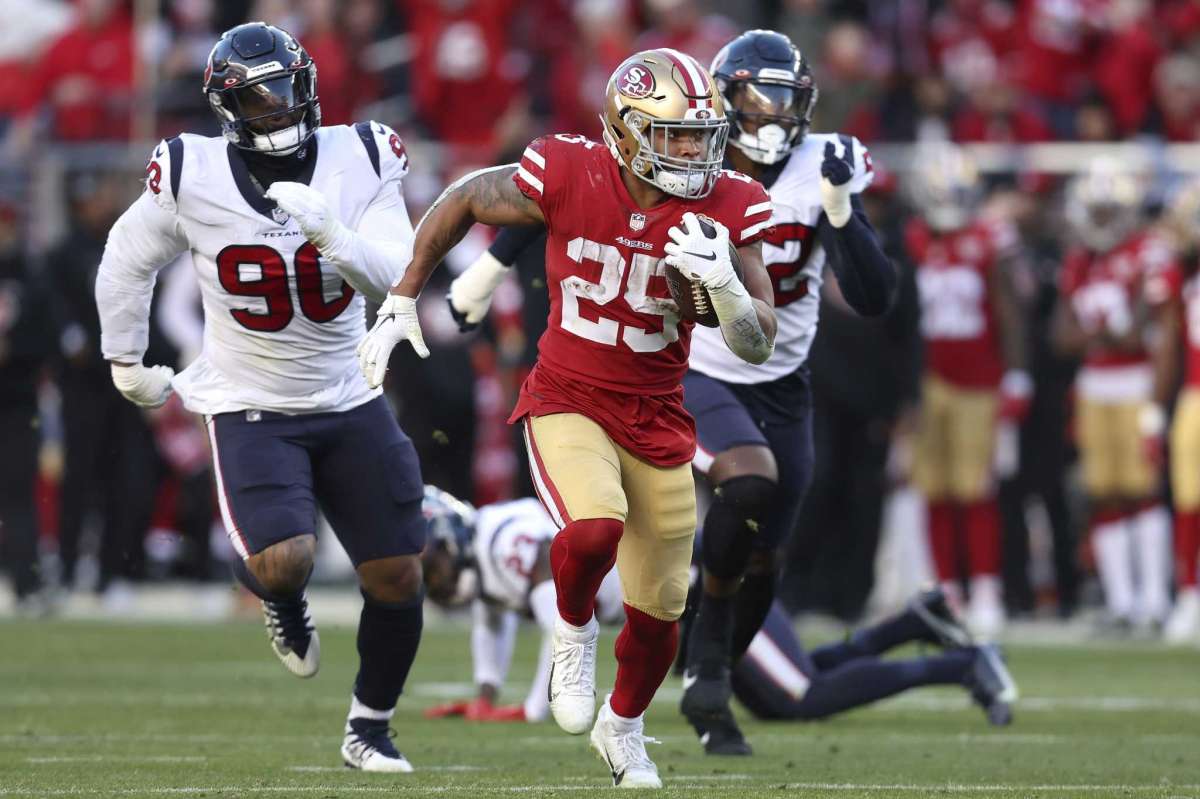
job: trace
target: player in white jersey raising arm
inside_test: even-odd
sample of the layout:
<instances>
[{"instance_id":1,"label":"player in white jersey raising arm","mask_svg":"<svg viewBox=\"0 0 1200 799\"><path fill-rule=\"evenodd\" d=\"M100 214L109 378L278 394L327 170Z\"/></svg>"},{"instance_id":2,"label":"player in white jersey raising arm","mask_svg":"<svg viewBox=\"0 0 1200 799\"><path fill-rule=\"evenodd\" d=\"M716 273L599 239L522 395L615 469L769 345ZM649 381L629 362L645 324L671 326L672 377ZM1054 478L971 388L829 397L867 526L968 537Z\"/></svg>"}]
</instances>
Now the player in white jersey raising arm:
<instances>
[{"instance_id":1,"label":"player in white jersey raising arm","mask_svg":"<svg viewBox=\"0 0 1200 799\"><path fill-rule=\"evenodd\" d=\"M208 58L203 89L222 126L222 138L183 134L158 144L147 167L146 190L112 227L99 270L95 292L102 326L102 349L117 388L135 404L154 408L177 390L188 409L204 416L211 442L219 503L230 540L241 558L234 569L243 583L262 600L271 646L289 672L308 678L319 668L319 640L308 613L305 588L312 567L318 502L356 567L364 600L356 641L360 660L341 750L346 765L371 771L408 772L413 768L389 739L389 722L417 649L422 629L422 577L419 557L427 530L421 510L423 483L414 447L397 424L379 389L370 389L358 372L355 349L365 330L364 296L381 301L408 261L414 234L400 190L408 159L398 135L376 122L321 128L315 64L294 36L274 26L250 22L223 33ZM144 366L150 302L158 269L184 251L190 251L200 286L206 319L202 354L178 376L167 366ZM427 355L410 307L413 348Z\"/></svg>"},{"instance_id":2,"label":"player in white jersey raising arm","mask_svg":"<svg viewBox=\"0 0 1200 799\"><path fill-rule=\"evenodd\" d=\"M558 529L538 499L526 498L483 506L479 510L441 490L427 485L423 510L429 522L429 541L423 557L429 599L448 609L471 603L472 627L470 642L477 697L470 701L455 702L427 709L427 718L461 716L473 721L541 721L548 718L552 634L557 612L556 595L550 567L550 545ZM544 632L536 675L523 704L498 707L495 702L509 672L520 616L532 617ZM606 574L596 596L596 618L602 624L619 624L625 619L619 578L615 569Z\"/></svg>"},{"instance_id":3,"label":"player in white jersey raising arm","mask_svg":"<svg viewBox=\"0 0 1200 799\"><path fill-rule=\"evenodd\" d=\"M697 421L698 449L693 464L712 486L714 499L703 524L700 553L703 574L697 609L689 630L682 709L710 754L750 754L729 708L730 671L753 640L772 605L782 546L796 525L800 507L812 477L811 401L806 360L816 329L823 269L831 265L847 303L862 315L880 315L889 308L897 278L856 197L874 178L867 149L852 136L807 133L818 91L806 59L785 35L756 29L742 34L718 52L711 69L729 110L731 128L726 163L760 181L770 193L772 231L764 238L763 258L772 281L779 328L773 358L754 368L735 359L718 331L698 327L684 382L685 406Z\"/></svg>"}]
</instances>

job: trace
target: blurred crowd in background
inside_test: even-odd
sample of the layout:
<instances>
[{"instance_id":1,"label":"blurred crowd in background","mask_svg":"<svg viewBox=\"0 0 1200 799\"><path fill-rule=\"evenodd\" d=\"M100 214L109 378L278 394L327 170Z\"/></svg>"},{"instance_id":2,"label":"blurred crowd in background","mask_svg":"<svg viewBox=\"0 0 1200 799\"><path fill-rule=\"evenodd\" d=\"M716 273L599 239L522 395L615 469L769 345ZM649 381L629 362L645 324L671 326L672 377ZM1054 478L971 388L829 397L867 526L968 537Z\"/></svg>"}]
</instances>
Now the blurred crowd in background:
<instances>
[{"instance_id":1,"label":"blurred crowd in background","mask_svg":"<svg viewBox=\"0 0 1200 799\"><path fill-rule=\"evenodd\" d=\"M184 132L220 134L200 90L206 55L222 29L258 18L297 34L316 62L324 125L375 118L394 127L405 140L413 170L404 187L414 221L446 184L469 169L512 161L529 140L548 131L598 135L596 113L610 71L634 50L669 45L708 63L722 45L749 27L773 28L789 35L811 61L820 91L812 130L855 134L872 150L877 177L865 198L869 215L905 279L895 309L881 321L856 318L830 289L811 360L816 410L817 476L791 549L782 595L791 610L817 610L851 622L865 615L876 580L882 530L925 524L909 482L909 440L922 397L922 309L905 225L923 211L907 180L921 165L918 145L941 142L1035 145L1054 142L1133 143L1149 168L1136 176L1136 232L1154 223L1185 174L1164 154L1167 143L1192 143L1200 123L1200 3L1193 0L881 0L877 2L661 0L140 0L8 0L0 42L0 420L3 560L29 613L46 611L45 587L95 591L114 600L140 580L227 578L231 551L219 526L204 428L176 402L147 414L118 396L100 355L92 286L108 228L138 192L146 158L157 140ZM1077 243L1064 198L1073 167L1036 168L1016 150L980 163L968 212L1012 232L1005 258L1019 296L1035 395L1018 433L1023 457L1000 475L1004 599L1008 615L1070 615L1101 600L1088 538L1089 510L1078 474L1071 391L1079 360L1052 345L1065 254ZM479 504L532 493L516 434L504 422L545 324L547 301L538 248L528 250L498 297L487 330L461 336L444 308L444 288L488 243L489 231L474 230L423 294L423 326L434 357L420 362L408 349L394 357L387 390L422 457L426 480ZM188 263L161 272L146 363L186 364L200 348L202 317ZM918 545L889 552L912 552L886 567L929 575L928 554ZM28 309L19 328L5 323L17 296ZM33 546L17 530L37 530Z\"/></svg>"}]
</instances>

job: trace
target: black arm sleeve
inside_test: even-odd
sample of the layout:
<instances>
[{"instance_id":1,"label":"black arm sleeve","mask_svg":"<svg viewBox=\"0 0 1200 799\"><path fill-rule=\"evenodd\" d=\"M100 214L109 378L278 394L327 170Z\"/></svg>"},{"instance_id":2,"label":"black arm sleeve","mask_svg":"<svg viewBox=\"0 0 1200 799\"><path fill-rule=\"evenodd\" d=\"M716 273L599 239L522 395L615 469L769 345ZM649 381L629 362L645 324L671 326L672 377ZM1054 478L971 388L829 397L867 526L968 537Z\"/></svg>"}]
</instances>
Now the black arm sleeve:
<instances>
[{"instance_id":1,"label":"black arm sleeve","mask_svg":"<svg viewBox=\"0 0 1200 799\"><path fill-rule=\"evenodd\" d=\"M849 221L840 229L833 227L823 213L818 224L818 237L827 254L829 263L837 278L843 295L850 306L862 316L879 316L886 312L892 304L898 280L895 267L881 249L878 239L866 215L859 196L851 196L853 212Z\"/></svg>"},{"instance_id":2,"label":"black arm sleeve","mask_svg":"<svg viewBox=\"0 0 1200 799\"><path fill-rule=\"evenodd\" d=\"M526 225L501 228L496 238L488 248L490 253L502 264L506 266L511 266L525 249L537 241L545 231L545 226L538 224Z\"/></svg>"}]
</instances>

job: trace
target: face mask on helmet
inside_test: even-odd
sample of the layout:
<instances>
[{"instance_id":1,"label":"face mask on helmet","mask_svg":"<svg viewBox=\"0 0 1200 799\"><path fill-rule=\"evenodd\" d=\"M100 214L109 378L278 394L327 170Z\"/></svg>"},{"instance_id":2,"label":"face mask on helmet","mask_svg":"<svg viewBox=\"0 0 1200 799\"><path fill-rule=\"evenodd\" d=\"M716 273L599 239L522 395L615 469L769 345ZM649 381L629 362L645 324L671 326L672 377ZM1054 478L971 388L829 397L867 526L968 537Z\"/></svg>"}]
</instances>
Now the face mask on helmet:
<instances>
[{"instance_id":1,"label":"face mask on helmet","mask_svg":"<svg viewBox=\"0 0 1200 799\"><path fill-rule=\"evenodd\" d=\"M630 165L635 173L666 193L688 199L702 198L710 193L721 170L728 133L728 123L725 119L709 118L686 120L660 120L647 117L635 110L626 115L626 123L640 141L640 152Z\"/></svg>"},{"instance_id":2,"label":"face mask on helmet","mask_svg":"<svg viewBox=\"0 0 1200 799\"><path fill-rule=\"evenodd\" d=\"M212 105L222 119L226 137L236 144L259 152L281 155L293 153L308 139L313 131L305 120L309 115L311 97L303 74L294 72L257 83L208 94Z\"/></svg>"},{"instance_id":3,"label":"face mask on helmet","mask_svg":"<svg viewBox=\"0 0 1200 799\"><path fill-rule=\"evenodd\" d=\"M1136 180L1129 175L1096 173L1076 178L1068 190L1066 214L1075 236L1090 250L1100 253L1107 252L1117 247L1135 230L1139 221L1141 200L1141 192Z\"/></svg>"},{"instance_id":4,"label":"face mask on helmet","mask_svg":"<svg viewBox=\"0 0 1200 799\"><path fill-rule=\"evenodd\" d=\"M969 224L982 197L983 189L974 163L959 149L950 145L935 145L920 149L910 174L909 189L912 202L932 230L945 233L962 229Z\"/></svg>"},{"instance_id":5,"label":"face mask on helmet","mask_svg":"<svg viewBox=\"0 0 1200 799\"><path fill-rule=\"evenodd\" d=\"M816 101L817 91L815 87L803 88L789 85L748 80L734 82L726 92L734 131L733 144L755 163L774 164L786 156L802 139L807 132L812 108Z\"/></svg>"}]
</instances>

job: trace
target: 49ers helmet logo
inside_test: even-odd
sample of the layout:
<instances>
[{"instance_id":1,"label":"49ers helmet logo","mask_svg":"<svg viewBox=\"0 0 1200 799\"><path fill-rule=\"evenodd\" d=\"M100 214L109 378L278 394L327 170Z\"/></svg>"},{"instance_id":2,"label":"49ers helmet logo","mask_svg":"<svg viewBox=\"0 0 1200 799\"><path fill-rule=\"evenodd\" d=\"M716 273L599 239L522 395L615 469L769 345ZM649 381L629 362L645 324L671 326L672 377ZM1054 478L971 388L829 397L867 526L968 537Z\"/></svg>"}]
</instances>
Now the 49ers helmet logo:
<instances>
[{"instance_id":1,"label":"49ers helmet logo","mask_svg":"<svg viewBox=\"0 0 1200 799\"><path fill-rule=\"evenodd\" d=\"M651 95L655 88L655 78L649 67L643 64L638 63L630 66L618 77L616 82L618 91L622 94L633 99L643 99Z\"/></svg>"}]
</instances>

